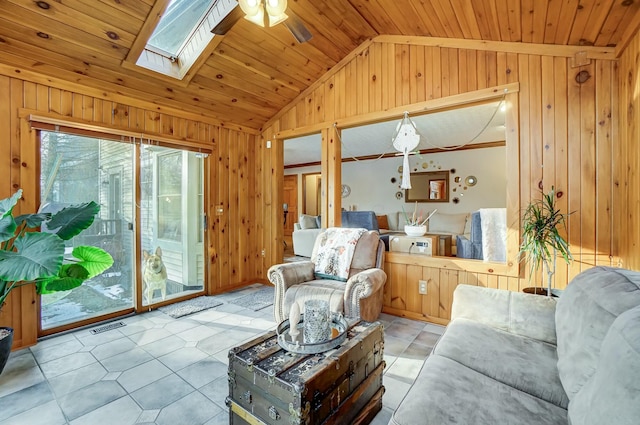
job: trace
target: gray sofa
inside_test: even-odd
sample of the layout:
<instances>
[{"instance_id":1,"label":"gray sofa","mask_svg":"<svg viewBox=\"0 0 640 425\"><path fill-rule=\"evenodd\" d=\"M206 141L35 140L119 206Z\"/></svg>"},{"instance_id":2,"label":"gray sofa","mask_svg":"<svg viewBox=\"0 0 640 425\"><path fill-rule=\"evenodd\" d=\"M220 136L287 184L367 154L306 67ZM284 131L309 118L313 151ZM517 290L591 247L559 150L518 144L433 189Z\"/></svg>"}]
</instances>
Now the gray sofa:
<instances>
[{"instance_id":1,"label":"gray sofa","mask_svg":"<svg viewBox=\"0 0 640 425\"><path fill-rule=\"evenodd\" d=\"M558 299L535 295L464 285L459 285L455 290L451 322L423 366L415 382L393 415L390 425L505 424L635 425L640 423L640 272L597 266L576 276Z\"/></svg>"},{"instance_id":2,"label":"gray sofa","mask_svg":"<svg viewBox=\"0 0 640 425\"><path fill-rule=\"evenodd\" d=\"M307 216L301 215L298 222L294 224L294 230L292 234L293 251L295 255L307 257L311 257L315 242L322 229L320 227L320 216ZM368 230L372 230L379 231L376 215L373 211L342 211L341 216L341 227L352 228L364 228Z\"/></svg>"}]
</instances>

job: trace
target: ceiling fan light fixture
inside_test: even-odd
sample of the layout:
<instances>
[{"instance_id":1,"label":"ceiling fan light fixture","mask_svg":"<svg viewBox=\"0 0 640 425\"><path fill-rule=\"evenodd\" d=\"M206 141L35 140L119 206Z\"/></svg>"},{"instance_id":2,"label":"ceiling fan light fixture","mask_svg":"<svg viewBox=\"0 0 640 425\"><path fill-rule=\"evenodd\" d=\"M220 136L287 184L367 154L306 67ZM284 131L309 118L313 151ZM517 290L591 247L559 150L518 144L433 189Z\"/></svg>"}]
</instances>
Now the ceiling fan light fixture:
<instances>
[{"instance_id":1,"label":"ceiling fan light fixture","mask_svg":"<svg viewBox=\"0 0 640 425\"><path fill-rule=\"evenodd\" d=\"M241 9L245 14L244 18L257 25L264 27L264 7L261 0L238 0Z\"/></svg>"},{"instance_id":2,"label":"ceiling fan light fixture","mask_svg":"<svg viewBox=\"0 0 640 425\"><path fill-rule=\"evenodd\" d=\"M283 14L287 7L287 0L265 0L266 6L269 14Z\"/></svg>"},{"instance_id":3,"label":"ceiling fan light fixture","mask_svg":"<svg viewBox=\"0 0 640 425\"><path fill-rule=\"evenodd\" d=\"M259 11L262 10L262 0L238 0L239 5L243 12L247 15L252 16L258 14Z\"/></svg>"},{"instance_id":4,"label":"ceiling fan light fixture","mask_svg":"<svg viewBox=\"0 0 640 425\"><path fill-rule=\"evenodd\" d=\"M281 23L287 19L288 17L289 16L284 13L283 13L279 15L275 15L269 14L269 26L272 27Z\"/></svg>"}]
</instances>

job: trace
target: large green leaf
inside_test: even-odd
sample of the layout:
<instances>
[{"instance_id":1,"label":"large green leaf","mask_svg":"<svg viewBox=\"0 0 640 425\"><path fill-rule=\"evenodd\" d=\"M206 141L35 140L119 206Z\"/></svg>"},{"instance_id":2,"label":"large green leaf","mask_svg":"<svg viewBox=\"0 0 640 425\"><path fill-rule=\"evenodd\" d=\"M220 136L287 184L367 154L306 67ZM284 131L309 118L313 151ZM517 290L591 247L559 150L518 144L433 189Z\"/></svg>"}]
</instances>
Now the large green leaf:
<instances>
[{"instance_id":1,"label":"large green leaf","mask_svg":"<svg viewBox=\"0 0 640 425\"><path fill-rule=\"evenodd\" d=\"M0 201L0 217L3 217L9 214L11 214L13 207L17 204L18 200L22 197L22 189L19 189L14 195L9 198L6 198Z\"/></svg>"},{"instance_id":2,"label":"large green leaf","mask_svg":"<svg viewBox=\"0 0 640 425\"><path fill-rule=\"evenodd\" d=\"M62 240L68 240L79 234L93 223L95 215L100 211L100 206L92 201L91 202L67 207L56 213L47 224L47 227L52 230L57 229L56 233Z\"/></svg>"},{"instance_id":3,"label":"large green leaf","mask_svg":"<svg viewBox=\"0 0 640 425\"><path fill-rule=\"evenodd\" d=\"M0 279L8 281L32 281L57 275L62 264L65 246L63 241L56 234L40 233L27 233L16 239L14 245L17 251L4 251L0 250Z\"/></svg>"},{"instance_id":4,"label":"large green leaf","mask_svg":"<svg viewBox=\"0 0 640 425\"><path fill-rule=\"evenodd\" d=\"M110 254L100 248L89 246L79 246L74 248L72 255L79 260L76 264L80 265L86 269L89 275L88 278L94 277L104 272L113 265L113 259Z\"/></svg>"},{"instance_id":5,"label":"large green leaf","mask_svg":"<svg viewBox=\"0 0 640 425\"><path fill-rule=\"evenodd\" d=\"M81 286L85 279L76 278L70 277L60 277L56 278L53 278L46 281L37 286L37 290L39 294L49 294L62 291L71 290L80 286Z\"/></svg>"},{"instance_id":6,"label":"large green leaf","mask_svg":"<svg viewBox=\"0 0 640 425\"><path fill-rule=\"evenodd\" d=\"M51 217L51 213L39 213L35 214L26 214L15 217L15 221L19 227L25 221L27 228L36 228L41 226L42 222L49 220Z\"/></svg>"},{"instance_id":7,"label":"large green leaf","mask_svg":"<svg viewBox=\"0 0 640 425\"><path fill-rule=\"evenodd\" d=\"M17 227L16 223L14 220L12 215L8 215L0 218L0 243L4 242L14 237Z\"/></svg>"}]
</instances>

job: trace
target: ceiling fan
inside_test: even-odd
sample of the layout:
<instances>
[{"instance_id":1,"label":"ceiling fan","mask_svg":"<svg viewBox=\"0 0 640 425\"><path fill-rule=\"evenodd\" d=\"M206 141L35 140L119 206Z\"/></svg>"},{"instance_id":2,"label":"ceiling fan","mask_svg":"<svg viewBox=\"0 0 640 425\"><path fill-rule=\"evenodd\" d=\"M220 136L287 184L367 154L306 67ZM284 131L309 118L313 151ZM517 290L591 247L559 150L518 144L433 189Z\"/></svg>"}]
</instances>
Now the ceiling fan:
<instances>
[{"instance_id":1,"label":"ceiling fan","mask_svg":"<svg viewBox=\"0 0 640 425\"><path fill-rule=\"evenodd\" d=\"M298 16L292 11L287 9L287 0L238 0L238 7L236 6L210 31L217 35L225 35L239 19L244 18L262 27L271 27L283 23L299 43L303 43L311 39L312 35Z\"/></svg>"}]
</instances>

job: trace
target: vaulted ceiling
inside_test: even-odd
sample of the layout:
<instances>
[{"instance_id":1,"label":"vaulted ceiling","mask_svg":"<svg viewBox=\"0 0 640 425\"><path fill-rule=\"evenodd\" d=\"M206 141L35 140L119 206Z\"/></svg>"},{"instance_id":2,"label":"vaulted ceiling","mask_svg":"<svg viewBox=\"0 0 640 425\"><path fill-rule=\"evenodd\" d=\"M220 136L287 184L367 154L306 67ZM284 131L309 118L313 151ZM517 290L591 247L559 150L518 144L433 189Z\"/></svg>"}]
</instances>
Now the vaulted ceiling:
<instances>
[{"instance_id":1,"label":"vaulted ceiling","mask_svg":"<svg viewBox=\"0 0 640 425\"><path fill-rule=\"evenodd\" d=\"M177 108L241 127L259 129L272 117L364 41L379 35L400 35L563 45L616 46L630 27L637 26L640 2L632 0L328 0L289 0L289 9L302 19L314 38L300 45L283 25L265 29L243 19L239 20L225 36L214 36L208 56L187 84L130 67L122 64L138 37L147 38L145 20L157 18L157 10L164 10L167 0L0 0L0 61L18 71L29 71L93 88L145 100L161 107Z\"/></svg>"}]
</instances>

